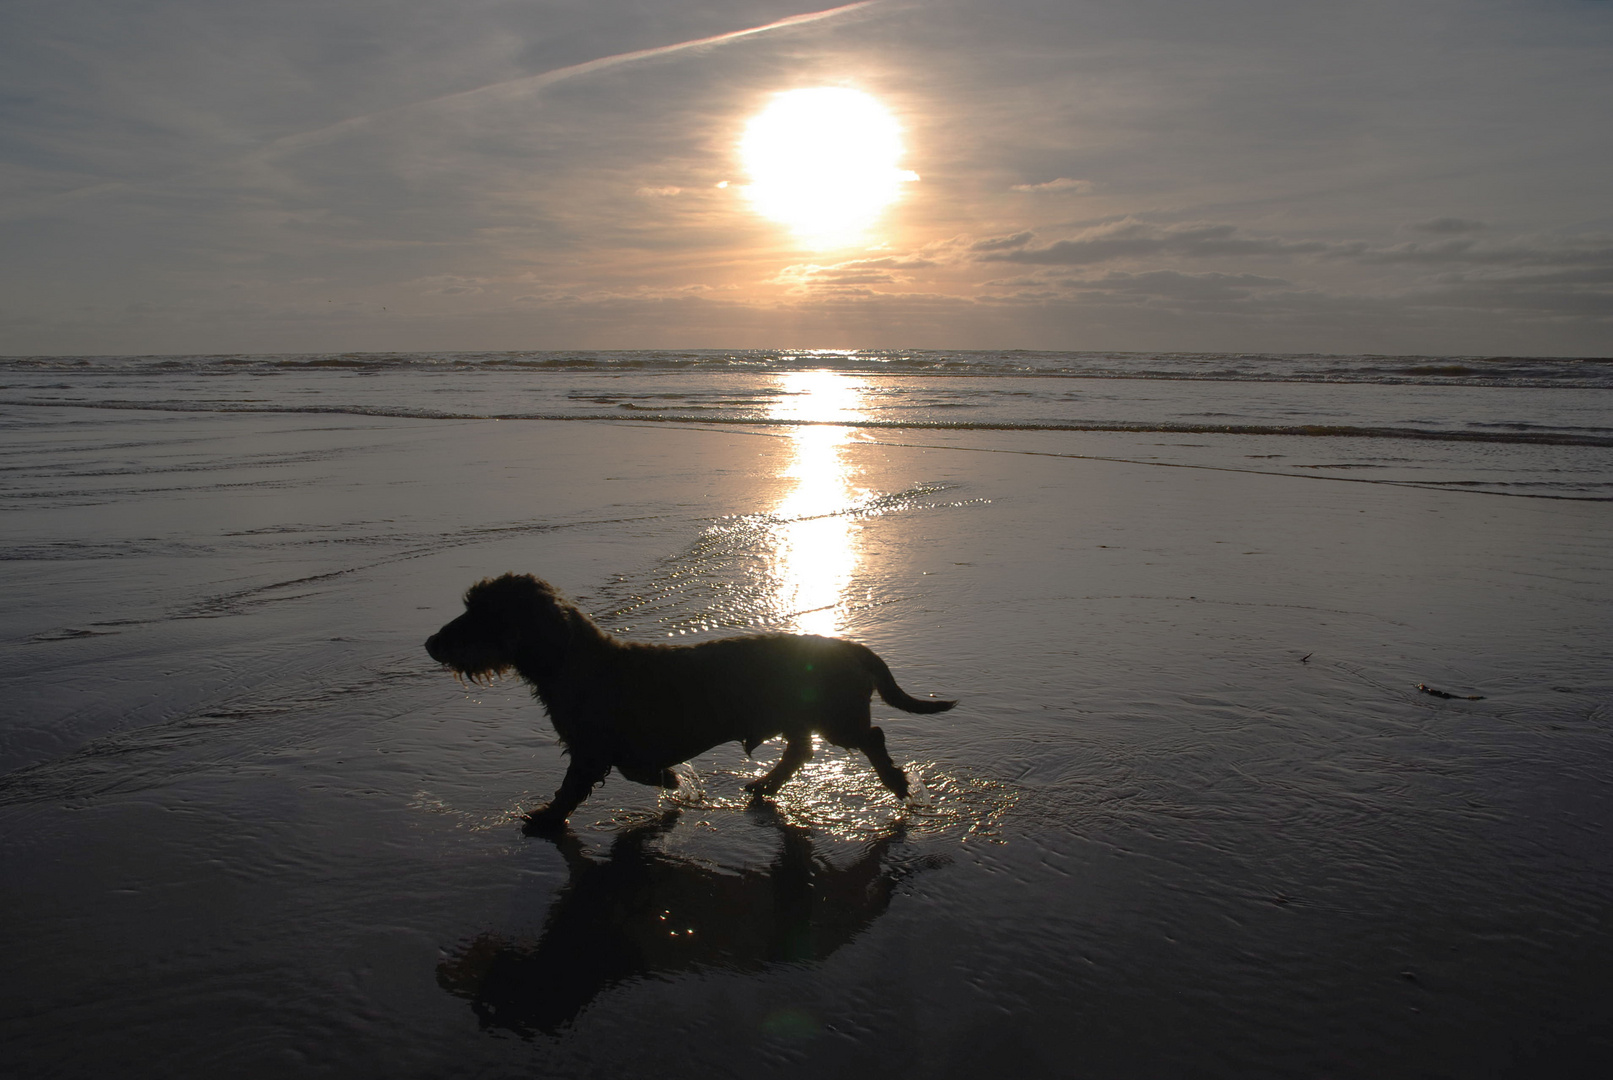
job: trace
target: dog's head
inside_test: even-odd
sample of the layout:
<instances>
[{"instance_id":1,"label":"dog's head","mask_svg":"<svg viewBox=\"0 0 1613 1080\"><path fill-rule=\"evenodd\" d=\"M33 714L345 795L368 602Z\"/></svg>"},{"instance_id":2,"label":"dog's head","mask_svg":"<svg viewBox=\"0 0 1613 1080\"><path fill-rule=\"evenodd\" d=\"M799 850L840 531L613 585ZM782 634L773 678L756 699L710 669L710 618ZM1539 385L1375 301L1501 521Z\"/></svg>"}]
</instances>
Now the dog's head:
<instances>
[{"instance_id":1,"label":"dog's head","mask_svg":"<svg viewBox=\"0 0 1613 1080\"><path fill-rule=\"evenodd\" d=\"M515 668L523 674L540 673L560 660L573 637L574 612L548 583L529 575L507 574L497 578L484 580L471 587L464 596L465 613L447 624L424 643L428 655L471 681L493 678Z\"/></svg>"}]
</instances>

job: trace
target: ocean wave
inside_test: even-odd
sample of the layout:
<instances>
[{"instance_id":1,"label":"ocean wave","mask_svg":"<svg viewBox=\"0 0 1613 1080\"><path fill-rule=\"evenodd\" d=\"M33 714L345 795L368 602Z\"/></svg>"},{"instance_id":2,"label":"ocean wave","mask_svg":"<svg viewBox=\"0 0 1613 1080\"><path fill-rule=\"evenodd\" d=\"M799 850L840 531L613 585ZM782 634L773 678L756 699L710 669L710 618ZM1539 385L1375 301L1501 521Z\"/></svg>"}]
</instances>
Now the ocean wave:
<instances>
[{"instance_id":1,"label":"ocean wave","mask_svg":"<svg viewBox=\"0 0 1613 1080\"><path fill-rule=\"evenodd\" d=\"M510 421L651 423L783 428L828 427L880 430L1001 431L1049 431L1397 439L1452 442L1597 447L1613 447L1613 434L1603 429L1550 429L1523 423L1476 425L1483 430L1339 424L1292 424L1054 421L1030 420L815 419L711 414L703 406L654 408L621 404L615 410L583 413L459 411L402 406L373 406L353 404L291 405L180 401L80 400L29 401L0 399L0 406L232 414L347 415L427 420L487 420Z\"/></svg>"},{"instance_id":2,"label":"ocean wave","mask_svg":"<svg viewBox=\"0 0 1613 1080\"><path fill-rule=\"evenodd\" d=\"M824 370L862 375L1003 376L1055 378L1491 386L1613 389L1613 357L1424 356L1273 354L894 350L741 350L647 351L604 351L175 355L157 356L0 356L0 375L52 372L120 376L228 373L270 375L327 371L339 373L391 372L460 373L520 371L670 373L696 371L769 372Z\"/></svg>"}]
</instances>

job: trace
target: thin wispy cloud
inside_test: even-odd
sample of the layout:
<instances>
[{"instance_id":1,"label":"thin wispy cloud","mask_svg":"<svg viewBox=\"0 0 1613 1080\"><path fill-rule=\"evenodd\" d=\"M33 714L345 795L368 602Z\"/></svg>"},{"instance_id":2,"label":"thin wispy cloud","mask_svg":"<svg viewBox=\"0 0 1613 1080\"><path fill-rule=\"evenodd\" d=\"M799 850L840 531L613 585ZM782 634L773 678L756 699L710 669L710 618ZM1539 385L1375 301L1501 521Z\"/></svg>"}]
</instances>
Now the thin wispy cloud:
<instances>
[{"instance_id":1,"label":"thin wispy cloud","mask_svg":"<svg viewBox=\"0 0 1613 1080\"><path fill-rule=\"evenodd\" d=\"M1085 230L1076 237L1034 247L1020 235L985 241L979 260L1056 265L1079 265L1150 256L1173 256L1195 258L1312 254L1329 250L1329 243L1311 240L1294 241L1272 236L1252 236L1229 224L1192 224L1161 226L1133 220L1125 220Z\"/></svg>"},{"instance_id":2,"label":"thin wispy cloud","mask_svg":"<svg viewBox=\"0 0 1613 1080\"><path fill-rule=\"evenodd\" d=\"M530 96L565 81L626 65L694 50L707 49L762 35L806 26L828 20L843 19L878 6L886 0L860 0L854 3L791 16L760 25L670 44L611 55L528 76L508 79L346 119L312 130L279 137L259 151L264 154L301 149L331 141L379 120L418 110L474 107L488 99Z\"/></svg>"},{"instance_id":3,"label":"thin wispy cloud","mask_svg":"<svg viewBox=\"0 0 1613 1080\"><path fill-rule=\"evenodd\" d=\"M1061 177L1038 183L1012 184L1010 190L1027 193L1047 193L1064 192L1079 194L1091 191L1094 185L1090 182L1066 177Z\"/></svg>"}]
</instances>

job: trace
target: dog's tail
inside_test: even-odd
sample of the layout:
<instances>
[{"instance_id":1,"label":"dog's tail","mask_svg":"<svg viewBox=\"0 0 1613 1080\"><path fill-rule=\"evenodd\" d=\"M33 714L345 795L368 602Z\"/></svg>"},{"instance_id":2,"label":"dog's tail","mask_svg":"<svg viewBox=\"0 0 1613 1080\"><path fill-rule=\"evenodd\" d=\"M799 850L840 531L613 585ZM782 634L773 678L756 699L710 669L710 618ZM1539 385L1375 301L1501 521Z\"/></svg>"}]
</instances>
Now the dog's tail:
<instances>
[{"instance_id":1,"label":"dog's tail","mask_svg":"<svg viewBox=\"0 0 1613 1080\"><path fill-rule=\"evenodd\" d=\"M932 714L947 711L957 704L957 700L917 699L903 691L897 683L886 663L871 649L858 645L859 657L863 666L872 676L881 699L889 705L915 714Z\"/></svg>"}]
</instances>

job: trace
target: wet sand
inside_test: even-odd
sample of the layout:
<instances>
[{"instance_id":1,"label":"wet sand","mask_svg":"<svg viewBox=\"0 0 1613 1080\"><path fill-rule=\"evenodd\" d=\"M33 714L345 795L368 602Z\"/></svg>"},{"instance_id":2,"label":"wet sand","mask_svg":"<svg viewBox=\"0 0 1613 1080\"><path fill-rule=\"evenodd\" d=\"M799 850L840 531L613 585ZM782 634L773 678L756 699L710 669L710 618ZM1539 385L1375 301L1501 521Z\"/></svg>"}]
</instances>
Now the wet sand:
<instances>
[{"instance_id":1,"label":"wet sand","mask_svg":"<svg viewBox=\"0 0 1613 1080\"><path fill-rule=\"evenodd\" d=\"M1158 436L1043 432L891 433L808 446L777 431L617 424L103 413L62 407L14 416L9 438L46 465L9 481L3 723L0 733L0 941L7 959L0 1032L16 1075L604 1076L609 1075L1570 1076L1612 1061L1610 967L1613 551L1608 504L1545 501L1145 463ZM924 781L928 800L899 807L860 759L825 750L772 803L749 804L739 787L778 753L724 748L693 762L700 790L673 800L613 776L578 812L563 843L521 837L516 815L553 791L565 763L542 715L518 684L463 689L420 649L474 579L508 570L540 573L617 631L664 641L783 625L845 633L878 649L910 692L962 698L955 712L922 718L875 707L896 759ZM1203 437L1229 462L1263 452L1237 436Z\"/></svg>"}]
</instances>

